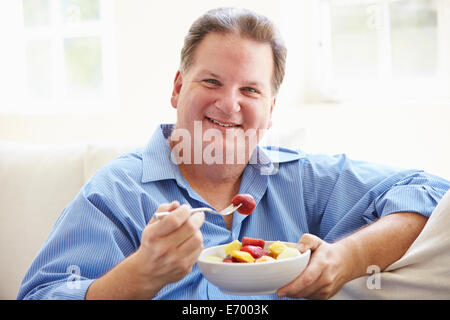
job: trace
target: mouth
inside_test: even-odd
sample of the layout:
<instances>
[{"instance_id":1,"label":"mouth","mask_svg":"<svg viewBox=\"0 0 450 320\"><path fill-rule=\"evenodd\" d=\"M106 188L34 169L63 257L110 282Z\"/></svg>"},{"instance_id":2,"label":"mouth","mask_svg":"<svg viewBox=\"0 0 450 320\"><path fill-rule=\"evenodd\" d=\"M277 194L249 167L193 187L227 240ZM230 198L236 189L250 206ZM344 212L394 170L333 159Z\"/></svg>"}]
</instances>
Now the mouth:
<instances>
[{"instance_id":1,"label":"mouth","mask_svg":"<svg viewBox=\"0 0 450 320\"><path fill-rule=\"evenodd\" d=\"M237 127L241 127L241 125L229 122L223 121L221 121L207 117L205 118L212 123L222 127L228 128Z\"/></svg>"}]
</instances>

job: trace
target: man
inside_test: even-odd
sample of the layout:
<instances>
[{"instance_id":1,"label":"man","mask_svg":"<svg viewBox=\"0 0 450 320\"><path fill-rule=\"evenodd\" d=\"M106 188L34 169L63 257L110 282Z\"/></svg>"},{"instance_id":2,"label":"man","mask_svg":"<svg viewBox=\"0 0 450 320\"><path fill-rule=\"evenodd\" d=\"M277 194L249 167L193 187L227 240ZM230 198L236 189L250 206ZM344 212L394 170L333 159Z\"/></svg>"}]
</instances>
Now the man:
<instances>
[{"instance_id":1,"label":"man","mask_svg":"<svg viewBox=\"0 0 450 320\"><path fill-rule=\"evenodd\" d=\"M18 297L33 299L51 298L98 299L220 299L239 298L226 295L202 277L195 263L203 247L227 243L244 236L298 242L301 250L312 249L310 264L299 277L272 295L240 298L275 299L280 297L303 298L330 298L347 282L366 274L367 266L376 265L382 270L401 257L421 231L433 209L450 185L449 181L415 170L404 171L350 160L343 155L335 156L311 155L284 149L262 148L256 145L263 132L271 127L271 115L276 102L276 95L283 78L286 50L274 26L267 19L247 10L217 9L207 13L195 22L189 31L182 52L180 69L175 76L171 103L178 113L176 125L163 125L157 129L147 147L122 156L100 169L64 211L24 279ZM250 216L236 214L224 217L201 213L190 215L190 207L212 207L218 210L226 208L237 193L252 193L258 206ZM157 220L153 217L154 211L171 211L170 215Z\"/></svg>"}]
</instances>

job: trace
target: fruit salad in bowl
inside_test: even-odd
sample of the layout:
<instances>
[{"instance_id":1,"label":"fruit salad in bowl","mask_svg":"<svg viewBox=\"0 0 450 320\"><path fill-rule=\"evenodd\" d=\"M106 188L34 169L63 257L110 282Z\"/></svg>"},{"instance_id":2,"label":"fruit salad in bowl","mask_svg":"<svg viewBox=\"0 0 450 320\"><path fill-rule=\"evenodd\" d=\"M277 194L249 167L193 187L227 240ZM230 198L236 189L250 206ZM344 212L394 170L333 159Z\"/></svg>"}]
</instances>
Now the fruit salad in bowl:
<instances>
[{"instance_id":1,"label":"fruit salad in bowl","mask_svg":"<svg viewBox=\"0 0 450 320\"><path fill-rule=\"evenodd\" d=\"M277 290L290 282L300 275L306 267L309 261L310 255L310 250L302 253L298 250L295 243L283 242L278 240L274 241L266 241L262 239L255 238L243 237L242 241L236 240L229 243L204 249L200 255L197 263L201 272L205 277L209 281L223 292L228 294L237 295L259 295L276 293Z\"/></svg>"}]
</instances>

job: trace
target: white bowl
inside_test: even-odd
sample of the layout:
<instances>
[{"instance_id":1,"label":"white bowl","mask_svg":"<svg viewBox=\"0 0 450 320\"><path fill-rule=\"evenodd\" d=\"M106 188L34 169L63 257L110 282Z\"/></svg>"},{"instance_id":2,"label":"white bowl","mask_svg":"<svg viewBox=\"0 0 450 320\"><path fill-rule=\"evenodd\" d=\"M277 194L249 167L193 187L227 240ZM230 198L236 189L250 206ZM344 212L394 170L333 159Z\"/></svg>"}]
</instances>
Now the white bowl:
<instances>
[{"instance_id":1,"label":"white bowl","mask_svg":"<svg viewBox=\"0 0 450 320\"><path fill-rule=\"evenodd\" d=\"M261 295L274 293L280 288L289 283L302 273L309 261L310 257L310 249L299 256L280 260L256 263L232 263L205 261L204 258L211 256L225 257L224 245L220 245L204 249L200 255L197 262L200 270L206 279L216 286L223 292L227 294L238 295ZM265 251L275 241L265 241ZM295 247L295 243L283 242L288 246Z\"/></svg>"}]
</instances>

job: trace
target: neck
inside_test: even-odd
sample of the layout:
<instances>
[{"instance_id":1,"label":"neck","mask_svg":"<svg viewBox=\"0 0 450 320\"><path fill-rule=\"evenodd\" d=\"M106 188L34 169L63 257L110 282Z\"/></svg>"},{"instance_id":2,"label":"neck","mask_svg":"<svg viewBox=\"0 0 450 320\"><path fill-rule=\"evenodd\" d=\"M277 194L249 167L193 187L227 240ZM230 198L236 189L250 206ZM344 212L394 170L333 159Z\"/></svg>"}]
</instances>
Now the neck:
<instances>
[{"instance_id":1,"label":"neck","mask_svg":"<svg viewBox=\"0 0 450 320\"><path fill-rule=\"evenodd\" d=\"M168 143L172 150L172 154L176 159L180 172L187 181L193 190L195 190L206 201L217 210L221 210L229 205L233 197L239 192L242 174L248 164L244 160L239 163L229 164L210 164L203 162L197 165L191 157L195 150L187 149L191 146L188 142L185 149L181 147L169 138ZM185 150L189 150L191 152L184 153Z\"/></svg>"},{"instance_id":2,"label":"neck","mask_svg":"<svg viewBox=\"0 0 450 320\"><path fill-rule=\"evenodd\" d=\"M210 205L219 211L225 208L231 203L231 199L239 192L243 169L239 170L224 170L223 165L219 168L214 169L214 166L202 165L179 165L180 172L188 182L193 190L194 190ZM228 227L230 222L226 222Z\"/></svg>"},{"instance_id":3,"label":"neck","mask_svg":"<svg viewBox=\"0 0 450 320\"><path fill-rule=\"evenodd\" d=\"M221 164L217 165L195 164L178 164L181 173L188 181L191 180L201 181L202 183L219 185L224 184L226 185L233 184L240 180L240 176L241 177L246 165L227 165Z\"/></svg>"},{"instance_id":4,"label":"neck","mask_svg":"<svg viewBox=\"0 0 450 320\"><path fill-rule=\"evenodd\" d=\"M184 149L176 150L174 149L176 145L174 141L169 138L168 141L170 147L174 153L172 156L176 157L179 169L183 176L191 183L191 181L199 181L203 184L223 184L227 185L234 184L239 180L247 164L247 162L230 164L222 163L218 164L216 163L210 164L206 163L202 160L200 164L196 163L192 157L195 151L196 150L191 150L186 154L188 158L184 159Z\"/></svg>"}]
</instances>

